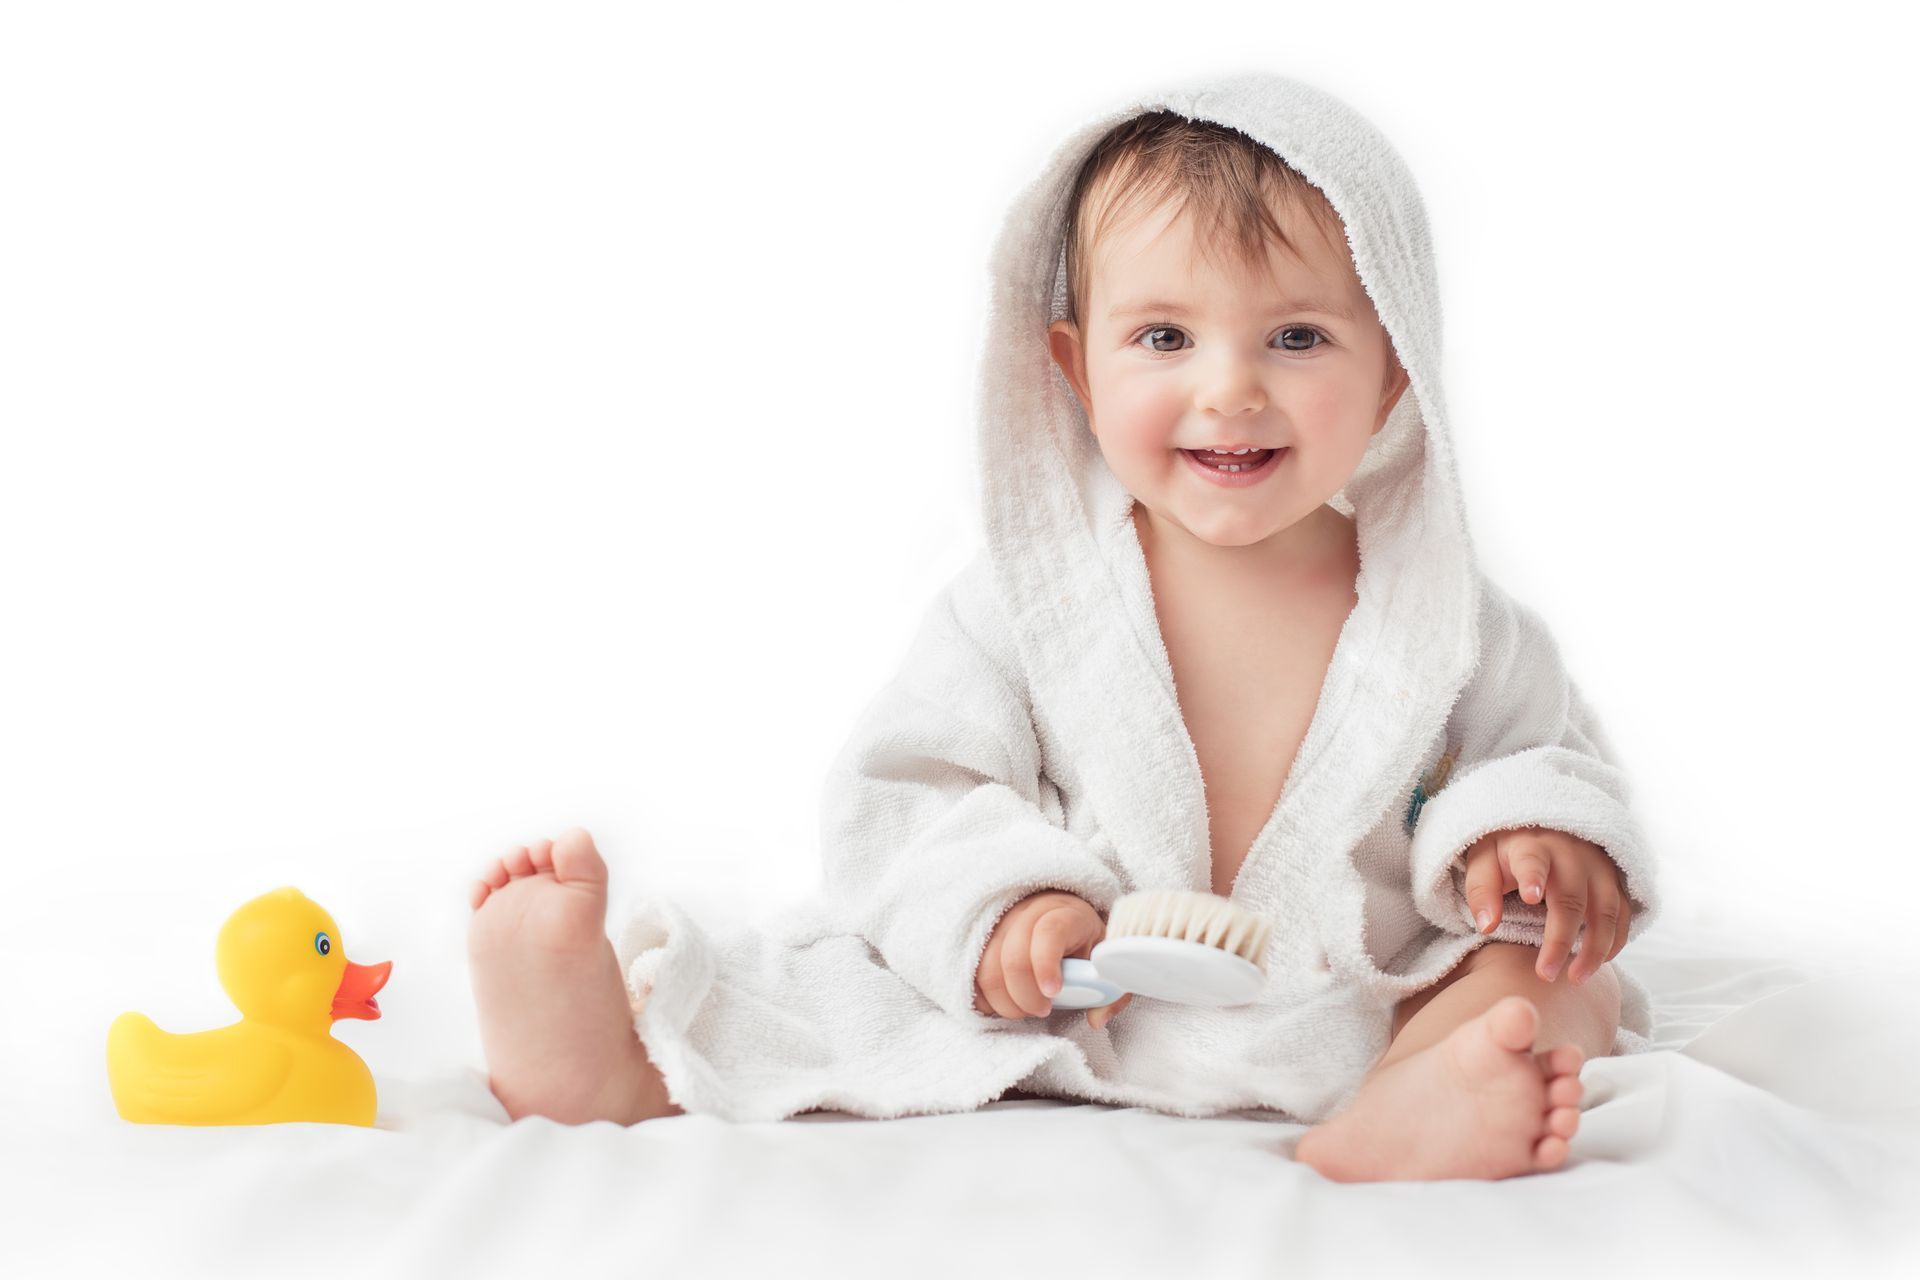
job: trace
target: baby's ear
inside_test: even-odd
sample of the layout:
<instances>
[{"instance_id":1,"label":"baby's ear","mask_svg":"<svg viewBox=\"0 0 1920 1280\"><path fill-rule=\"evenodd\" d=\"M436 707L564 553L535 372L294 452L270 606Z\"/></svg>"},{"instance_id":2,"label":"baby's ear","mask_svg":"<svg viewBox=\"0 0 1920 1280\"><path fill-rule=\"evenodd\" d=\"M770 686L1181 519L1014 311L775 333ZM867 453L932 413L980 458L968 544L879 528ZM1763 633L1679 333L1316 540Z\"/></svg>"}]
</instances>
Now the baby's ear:
<instances>
[{"instance_id":1,"label":"baby's ear","mask_svg":"<svg viewBox=\"0 0 1920 1280\"><path fill-rule=\"evenodd\" d=\"M1373 433L1377 434L1383 427L1410 383L1409 375L1395 355L1390 352L1390 363L1381 406Z\"/></svg>"},{"instance_id":2,"label":"baby's ear","mask_svg":"<svg viewBox=\"0 0 1920 1280\"><path fill-rule=\"evenodd\" d=\"M1083 348L1077 328L1070 321L1063 319L1052 322L1048 329L1048 342L1051 355L1091 418L1091 407L1085 374Z\"/></svg>"}]
</instances>

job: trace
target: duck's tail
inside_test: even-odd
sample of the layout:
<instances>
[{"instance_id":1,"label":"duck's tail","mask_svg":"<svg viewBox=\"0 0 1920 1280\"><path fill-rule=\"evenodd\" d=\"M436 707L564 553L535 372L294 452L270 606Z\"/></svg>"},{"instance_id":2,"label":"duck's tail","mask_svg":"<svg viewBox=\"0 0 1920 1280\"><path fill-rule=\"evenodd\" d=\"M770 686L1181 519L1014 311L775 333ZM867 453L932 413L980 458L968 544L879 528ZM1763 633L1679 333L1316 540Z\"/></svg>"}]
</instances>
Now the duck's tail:
<instances>
[{"instance_id":1,"label":"duck's tail","mask_svg":"<svg viewBox=\"0 0 1920 1280\"><path fill-rule=\"evenodd\" d=\"M116 1108L124 1120L148 1123L166 1120L147 1086L147 1073L141 1070L142 1065L152 1060L155 1048L165 1034L149 1017L137 1012L126 1012L117 1017L110 1026L106 1045L108 1078Z\"/></svg>"}]
</instances>

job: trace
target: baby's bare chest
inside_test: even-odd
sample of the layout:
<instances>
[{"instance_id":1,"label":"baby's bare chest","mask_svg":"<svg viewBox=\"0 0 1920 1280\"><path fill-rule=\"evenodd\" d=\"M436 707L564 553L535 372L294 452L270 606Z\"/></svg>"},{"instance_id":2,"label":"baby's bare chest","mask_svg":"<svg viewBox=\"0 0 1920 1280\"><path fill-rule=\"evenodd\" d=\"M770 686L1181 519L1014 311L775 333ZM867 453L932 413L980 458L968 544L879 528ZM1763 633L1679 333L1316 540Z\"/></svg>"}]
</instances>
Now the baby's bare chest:
<instances>
[{"instance_id":1,"label":"baby's bare chest","mask_svg":"<svg viewBox=\"0 0 1920 1280\"><path fill-rule=\"evenodd\" d=\"M1176 596L1156 602L1183 718L1195 748L1203 779L1213 859L1213 892L1227 896L1252 844L1275 809L1311 722L1340 632L1356 600L1351 589L1336 586L1223 606L1217 602Z\"/></svg>"}]
</instances>

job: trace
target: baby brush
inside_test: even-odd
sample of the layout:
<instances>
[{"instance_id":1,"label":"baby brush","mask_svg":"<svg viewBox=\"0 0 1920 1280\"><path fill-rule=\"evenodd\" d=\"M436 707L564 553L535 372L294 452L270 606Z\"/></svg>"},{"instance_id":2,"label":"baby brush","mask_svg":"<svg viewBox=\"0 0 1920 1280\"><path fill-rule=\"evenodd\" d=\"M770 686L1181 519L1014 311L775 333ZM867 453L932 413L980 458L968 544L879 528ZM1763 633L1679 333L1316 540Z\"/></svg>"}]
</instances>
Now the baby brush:
<instances>
[{"instance_id":1,"label":"baby brush","mask_svg":"<svg viewBox=\"0 0 1920 1280\"><path fill-rule=\"evenodd\" d=\"M1189 1005L1230 1006L1252 1002L1264 981L1264 957L1272 922L1213 894L1186 890L1159 890L1129 894L1116 901L1110 913L1104 939L1093 948L1088 959L1069 957L1062 960L1062 989L1052 999L1053 1010L1089 1009L1109 1005L1128 993Z\"/></svg>"}]
</instances>

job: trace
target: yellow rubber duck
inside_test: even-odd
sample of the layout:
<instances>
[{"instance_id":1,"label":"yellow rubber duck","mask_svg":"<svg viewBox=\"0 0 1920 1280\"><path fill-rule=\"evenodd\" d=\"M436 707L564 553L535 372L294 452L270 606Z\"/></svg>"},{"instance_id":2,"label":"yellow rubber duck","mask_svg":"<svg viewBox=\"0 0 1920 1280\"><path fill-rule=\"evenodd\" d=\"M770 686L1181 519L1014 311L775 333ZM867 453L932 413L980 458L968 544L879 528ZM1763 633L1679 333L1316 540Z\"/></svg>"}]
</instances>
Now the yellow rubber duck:
<instances>
[{"instance_id":1,"label":"yellow rubber duck","mask_svg":"<svg viewBox=\"0 0 1920 1280\"><path fill-rule=\"evenodd\" d=\"M331 1036L331 1024L339 1018L379 1019L380 1011L373 995L386 984L392 962L364 966L347 961L336 924L327 912L295 888L285 886L246 902L227 919L218 936L216 962L221 985L242 1015L240 1022L200 1033L170 1034L138 1012L123 1013L111 1025L107 1039L107 1071L116 1106L123 1119L141 1123L229 1125L311 1121L372 1126L377 1112L374 1077L356 1052Z\"/></svg>"}]
</instances>

